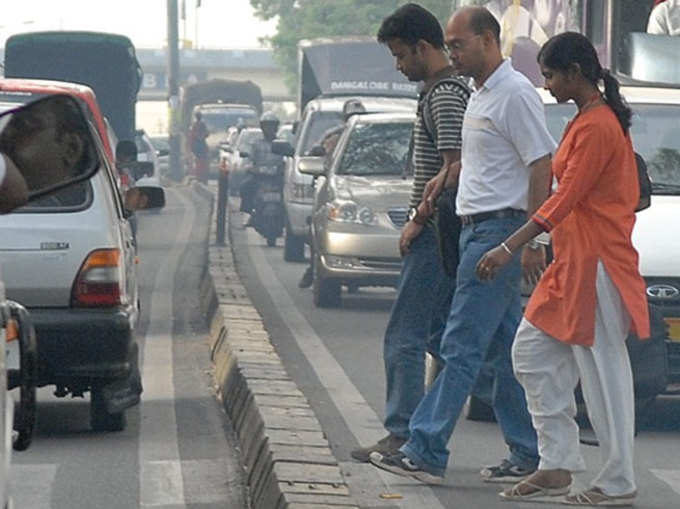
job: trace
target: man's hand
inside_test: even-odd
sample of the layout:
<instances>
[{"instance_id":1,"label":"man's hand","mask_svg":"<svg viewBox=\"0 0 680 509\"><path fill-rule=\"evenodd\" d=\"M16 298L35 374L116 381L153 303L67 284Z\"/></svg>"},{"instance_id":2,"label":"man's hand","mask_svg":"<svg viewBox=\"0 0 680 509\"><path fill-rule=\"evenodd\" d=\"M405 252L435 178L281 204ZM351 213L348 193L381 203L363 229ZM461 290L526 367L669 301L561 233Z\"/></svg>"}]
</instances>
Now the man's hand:
<instances>
[{"instance_id":1,"label":"man's hand","mask_svg":"<svg viewBox=\"0 0 680 509\"><path fill-rule=\"evenodd\" d=\"M410 252L410 246L413 240L420 234L422 230L424 225L419 224L413 221L408 221L403 227L399 243L399 247L402 258Z\"/></svg>"},{"instance_id":2,"label":"man's hand","mask_svg":"<svg viewBox=\"0 0 680 509\"><path fill-rule=\"evenodd\" d=\"M546 267L546 258L545 249L542 245L537 249L532 249L526 246L523 249L521 259L521 263L525 282L534 286L537 283Z\"/></svg>"},{"instance_id":3,"label":"man's hand","mask_svg":"<svg viewBox=\"0 0 680 509\"><path fill-rule=\"evenodd\" d=\"M433 215L436 201L444 188L444 184L446 179L446 174L441 172L427 182L423 194L422 203L426 209L426 215Z\"/></svg>"}]
</instances>

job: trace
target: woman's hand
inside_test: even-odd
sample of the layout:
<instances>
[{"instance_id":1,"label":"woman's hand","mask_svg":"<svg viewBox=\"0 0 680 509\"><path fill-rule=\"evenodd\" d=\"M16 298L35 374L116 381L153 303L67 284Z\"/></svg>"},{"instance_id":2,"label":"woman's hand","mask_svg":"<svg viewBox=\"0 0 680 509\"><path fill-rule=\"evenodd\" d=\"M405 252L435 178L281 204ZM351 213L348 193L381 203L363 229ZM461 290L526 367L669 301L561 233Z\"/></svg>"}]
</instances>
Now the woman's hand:
<instances>
[{"instance_id":1,"label":"woman's hand","mask_svg":"<svg viewBox=\"0 0 680 509\"><path fill-rule=\"evenodd\" d=\"M488 281L492 280L500 269L511 261L512 257L502 246L498 246L484 254L477 264L476 271L478 278L482 281Z\"/></svg>"}]
</instances>

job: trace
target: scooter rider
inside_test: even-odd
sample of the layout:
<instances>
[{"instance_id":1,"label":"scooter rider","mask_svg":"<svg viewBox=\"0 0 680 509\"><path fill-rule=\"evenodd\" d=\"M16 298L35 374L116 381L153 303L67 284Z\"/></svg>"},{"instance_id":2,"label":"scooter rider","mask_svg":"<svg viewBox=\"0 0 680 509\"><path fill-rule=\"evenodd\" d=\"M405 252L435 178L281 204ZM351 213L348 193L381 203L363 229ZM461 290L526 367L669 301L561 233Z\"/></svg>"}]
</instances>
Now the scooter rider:
<instances>
[{"instance_id":1,"label":"scooter rider","mask_svg":"<svg viewBox=\"0 0 680 509\"><path fill-rule=\"evenodd\" d=\"M283 166L283 157L272 153L271 148L271 143L275 139L280 124L279 120L273 112L269 111L263 113L260 119L260 127L264 135L264 139L253 143L251 156L252 166L240 187L241 204L240 209L241 212L246 212L252 215L255 207L255 195L257 188L257 184L258 168L264 166ZM251 218L246 226L250 226L252 222L252 216Z\"/></svg>"}]
</instances>

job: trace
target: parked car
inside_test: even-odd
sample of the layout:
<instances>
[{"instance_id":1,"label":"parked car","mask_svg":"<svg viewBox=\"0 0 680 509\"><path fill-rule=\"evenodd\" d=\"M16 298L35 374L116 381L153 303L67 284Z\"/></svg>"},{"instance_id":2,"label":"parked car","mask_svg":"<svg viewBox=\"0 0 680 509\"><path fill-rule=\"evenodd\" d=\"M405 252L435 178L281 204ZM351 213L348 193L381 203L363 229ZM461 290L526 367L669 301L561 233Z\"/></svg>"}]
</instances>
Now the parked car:
<instances>
[{"instance_id":1,"label":"parked car","mask_svg":"<svg viewBox=\"0 0 680 509\"><path fill-rule=\"evenodd\" d=\"M311 165L312 158L305 158L299 169L304 173L318 176L311 223L313 250L313 292L315 305L323 307L340 305L342 285L356 287L365 286L397 286L402 261L398 246L401 228L405 224L412 180L405 178L404 172L407 162L409 143L414 119L412 113L384 113L351 116L339 141L329 165L323 164L324 158L317 158L317 165Z\"/></svg>"},{"instance_id":2,"label":"parked car","mask_svg":"<svg viewBox=\"0 0 680 509\"><path fill-rule=\"evenodd\" d=\"M131 215L130 209L141 207L141 202L146 201L145 208L161 206L164 201L162 188L134 188L127 193L125 204L119 192L114 171L104 150L102 140L97 132L91 131L96 143L96 162L100 170L89 180L78 183L36 200L8 215L0 216L0 263L4 268L4 285L7 297L23 304L29 311L36 331L38 348L37 386L55 385L57 397L81 396L90 391L90 424L94 430L122 430L125 425L125 409L139 402L141 387L135 331L139 313L134 239L128 219ZM17 102L25 102L40 96L69 92L68 83L41 89L33 83L24 91L14 82L13 95L2 85L2 97L22 98ZM144 200L138 199L149 190Z\"/></svg>"},{"instance_id":3,"label":"parked car","mask_svg":"<svg viewBox=\"0 0 680 509\"><path fill-rule=\"evenodd\" d=\"M284 197L286 212L286 228L284 244L284 260L289 261L304 261L304 248L308 235L308 219L311 215L314 197L313 180L311 176L302 174L298 168L310 156L310 152L319 142L326 131L344 122L342 111L344 104L353 97L345 96L341 97L325 97L314 99L308 102L296 130L295 146L290 146L285 168ZM369 97L360 97L366 113L385 112L409 112L415 117L416 99L404 98Z\"/></svg>"}]
</instances>

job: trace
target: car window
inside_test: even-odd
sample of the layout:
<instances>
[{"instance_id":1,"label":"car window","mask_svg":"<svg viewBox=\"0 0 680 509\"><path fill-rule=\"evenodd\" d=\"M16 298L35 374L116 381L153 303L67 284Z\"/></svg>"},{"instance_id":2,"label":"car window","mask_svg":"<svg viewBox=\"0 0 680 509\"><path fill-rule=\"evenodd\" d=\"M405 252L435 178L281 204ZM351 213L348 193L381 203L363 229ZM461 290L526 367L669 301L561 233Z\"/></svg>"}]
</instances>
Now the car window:
<instances>
[{"instance_id":1,"label":"car window","mask_svg":"<svg viewBox=\"0 0 680 509\"><path fill-rule=\"evenodd\" d=\"M354 128L350 133L337 170L337 174L364 176L373 175L402 175L407 162L409 143L413 124L409 121L399 123L382 123L356 124Z\"/></svg>"},{"instance_id":2,"label":"car window","mask_svg":"<svg viewBox=\"0 0 680 509\"><path fill-rule=\"evenodd\" d=\"M304 155L309 155L310 150L315 146L319 144L323 135L330 129L343 123L343 118L341 112L324 112L316 111L309 114L309 119L302 135L301 144L298 149L298 152Z\"/></svg>"},{"instance_id":3,"label":"car window","mask_svg":"<svg viewBox=\"0 0 680 509\"><path fill-rule=\"evenodd\" d=\"M92 189L89 181L85 181L69 186L54 193L30 202L25 206L14 212L18 213L64 213L81 211L89 207L92 200Z\"/></svg>"},{"instance_id":4,"label":"car window","mask_svg":"<svg viewBox=\"0 0 680 509\"><path fill-rule=\"evenodd\" d=\"M680 116L680 105L658 104L632 104L633 114L631 132L634 149L643 157L647 164L650 177L654 184L655 192L671 193L675 194L680 193L680 189L661 189L667 186L680 186L680 124L678 120ZM547 127L556 140L560 140L567 122L574 116L576 109L573 104L547 104L546 109Z\"/></svg>"}]
</instances>

